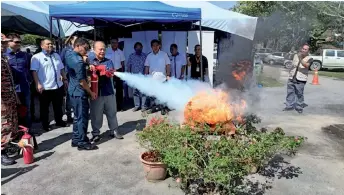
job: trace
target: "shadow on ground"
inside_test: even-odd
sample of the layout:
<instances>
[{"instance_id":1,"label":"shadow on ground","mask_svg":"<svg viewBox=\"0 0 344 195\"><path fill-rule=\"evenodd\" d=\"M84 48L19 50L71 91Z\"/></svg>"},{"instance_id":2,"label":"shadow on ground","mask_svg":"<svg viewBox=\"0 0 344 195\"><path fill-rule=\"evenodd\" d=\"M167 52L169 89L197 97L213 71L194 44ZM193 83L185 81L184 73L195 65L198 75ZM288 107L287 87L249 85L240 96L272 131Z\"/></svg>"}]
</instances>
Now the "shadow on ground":
<instances>
[{"instance_id":1,"label":"shadow on ground","mask_svg":"<svg viewBox=\"0 0 344 195\"><path fill-rule=\"evenodd\" d=\"M120 126L119 127L119 133L124 136L125 135L130 133L135 130L140 131L142 131L146 124L146 120L144 119L140 119L142 120L132 121L131 121L124 123ZM108 130L100 135L101 139L98 143L97 141L97 145L99 145L108 141L112 139L110 136L110 132Z\"/></svg>"},{"instance_id":2,"label":"shadow on ground","mask_svg":"<svg viewBox=\"0 0 344 195\"><path fill-rule=\"evenodd\" d=\"M39 166L37 165L31 165L33 166L18 168L7 168L1 169L1 178L3 178L10 177L6 179L1 181L1 185L3 185L9 182L17 177L22 175L32 170L37 167Z\"/></svg>"},{"instance_id":3,"label":"shadow on ground","mask_svg":"<svg viewBox=\"0 0 344 195\"><path fill-rule=\"evenodd\" d=\"M259 170L258 174L264 177L265 182L259 181L253 181L249 179L248 179L244 181L244 185L238 186L238 189L236 194L241 195L261 195L265 194L266 190L268 190L272 188L272 183L274 179L281 179L283 178L288 179L292 179L299 176L302 172L300 167L296 167L292 165L288 162L281 156L280 155L276 155L275 157L271 159L267 165Z\"/></svg>"},{"instance_id":4,"label":"shadow on ground","mask_svg":"<svg viewBox=\"0 0 344 195\"><path fill-rule=\"evenodd\" d=\"M38 143L38 149L36 153L38 153L44 151L49 151L53 149L57 146L62 144L69 140L71 140L72 136L72 133L65 133L63 134L58 136L54 138L42 141L39 145Z\"/></svg>"}]
</instances>

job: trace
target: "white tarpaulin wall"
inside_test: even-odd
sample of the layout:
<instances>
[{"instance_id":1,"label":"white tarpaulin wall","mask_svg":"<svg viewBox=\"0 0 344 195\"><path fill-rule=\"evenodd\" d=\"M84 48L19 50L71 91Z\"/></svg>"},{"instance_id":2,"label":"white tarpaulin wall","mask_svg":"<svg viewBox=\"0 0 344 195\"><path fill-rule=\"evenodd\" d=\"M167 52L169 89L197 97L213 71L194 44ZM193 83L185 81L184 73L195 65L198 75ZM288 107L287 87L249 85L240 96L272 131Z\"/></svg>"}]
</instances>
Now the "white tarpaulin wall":
<instances>
[{"instance_id":1,"label":"white tarpaulin wall","mask_svg":"<svg viewBox=\"0 0 344 195\"><path fill-rule=\"evenodd\" d=\"M213 87L213 74L214 50L214 32L212 31L202 31L202 55L206 57L207 57L208 63L208 72L204 79L205 79L205 81L210 83ZM200 35L199 31L188 31L188 51L186 52L194 54L194 46L198 44L200 44ZM188 78L190 78L190 68L188 68Z\"/></svg>"},{"instance_id":2,"label":"white tarpaulin wall","mask_svg":"<svg viewBox=\"0 0 344 195\"><path fill-rule=\"evenodd\" d=\"M1 1L1 8L2 16L20 16L27 19L27 22L31 22L36 24L46 29L48 33L50 30L49 7L49 2L46 3L41 1ZM89 26L83 27L76 27L73 23L64 20L60 20L60 37L68 36L77 31L88 31L94 28ZM59 34L59 30L58 25L56 20L53 20L52 33L53 35L58 36ZM22 25L31 25L29 23ZM60 2L55 2L58 3Z\"/></svg>"},{"instance_id":3,"label":"white tarpaulin wall","mask_svg":"<svg viewBox=\"0 0 344 195\"><path fill-rule=\"evenodd\" d=\"M177 44L179 53L181 53L185 55L186 56L187 38L187 32L179 31L162 31L161 36L162 34L162 48L161 50L166 52L169 55L171 55L170 51L170 47L173 43Z\"/></svg>"},{"instance_id":4,"label":"white tarpaulin wall","mask_svg":"<svg viewBox=\"0 0 344 195\"><path fill-rule=\"evenodd\" d=\"M223 9L208 2L204 1L199 1L195 2L189 1L163 1L163 3L173 6L177 7L190 8L201 8L202 22L202 26L234 34L241 36L250 40L254 40L255 29L256 31L257 18L238 13ZM200 23L195 23L198 24Z\"/></svg>"},{"instance_id":5,"label":"white tarpaulin wall","mask_svg":"<svg viewBox=\"0 0 344 195\"><path fill-rule=\"evenodd\" d=\"M125 58L125 66L126 72L128 69L127 64L130 54L131 54L135 51L134 49L134 45L135 43L132 38L121 38L120 37L119 42L124 42L124 47L123 51ZM124 96L128 95L128 97L132 98L133 96L133 92L132 88L124 86Z\"/></svg>"},{"instance_id":6,"label":"white tarpaulin wall","mask_svg":"<svg viewBox=\"0 0 344 195\"><path fill-rule=\"evenodd\" d=\"M151 52L151 44L150 44L153 39L157 39L157 41L159 37L158 35L158 31L140 31L136 32L132 32L132 40L134 44L137 42L141 42L143 46L143 52L147 54Z\"/></svg>"}]
</instances>

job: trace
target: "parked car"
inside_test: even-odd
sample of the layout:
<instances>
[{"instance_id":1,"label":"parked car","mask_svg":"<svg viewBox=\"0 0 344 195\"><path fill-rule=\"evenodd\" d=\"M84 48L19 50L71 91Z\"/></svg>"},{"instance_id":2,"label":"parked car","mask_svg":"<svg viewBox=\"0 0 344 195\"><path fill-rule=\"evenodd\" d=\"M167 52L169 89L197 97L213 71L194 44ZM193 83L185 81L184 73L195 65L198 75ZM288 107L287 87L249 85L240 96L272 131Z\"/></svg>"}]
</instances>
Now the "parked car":
<instances>
[{"instance_id":1,"label":"parked car","mask_svg":"<svg viewBox=\"0 0 344 195\"><path fill-rule=\"evenodd\" d=\"M268 48L261 48L263 49L258 49L254 52L262 59L263 59L267 56L272 53L272 49Z\"/></svg>"},{"instance_id":2,"label":"parked car","mask_svg":"<svg viewBox=\"0 0 344 195\"><path fill-rule=\"evenodd\" d=\"M263 61L266 63L271 64L269 65L279 64L283 64L285 59L285 56L288 54L285 52L275 52L271 54L270 54L265 57Z\"/></svg>"},{"instance_id":3,"label":"parked car","mask_svg":"<svg viewBox=\"0 0 344 195\"><path fill-rule=\"evenodd\" d=\"M313 58L313 62L311 65L309 69L312 70L319 70L322 68L333 69L340 68L344 68L344 50L325 49L324 51L323 49L322 55L315 55L311 54L309 55ZM292 68L292 60L285 60L284 63L285 68L289 69Z\"/></svg>"},{"instance_id":4,"label":"parked car","mask_svg":"<svg viewBox=\"0 0 344 195\"><path fill-rule=\"evenodd\" d=\"M319 70L322 68L333 69L340 68L344 68L344 50L326 49L325 48L322 52L322 55L311 55L312 59L313 57L313 62L311 66L310 65L310 70Z\"/></svg>"}]
</instances>

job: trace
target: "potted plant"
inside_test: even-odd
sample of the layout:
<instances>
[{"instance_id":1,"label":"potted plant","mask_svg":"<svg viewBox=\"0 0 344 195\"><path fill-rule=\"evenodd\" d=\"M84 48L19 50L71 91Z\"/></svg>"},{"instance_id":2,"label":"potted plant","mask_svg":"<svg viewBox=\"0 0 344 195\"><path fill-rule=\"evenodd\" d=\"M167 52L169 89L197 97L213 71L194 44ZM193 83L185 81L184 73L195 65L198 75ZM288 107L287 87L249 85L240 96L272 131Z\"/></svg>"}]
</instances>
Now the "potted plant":
<instances>
[{"instance_id":1,"label":"potted plant","mask_svg":"<svg viewBox=\"0 0 344 195\"><path fill-rule=\"evenodd\" d=\"M145 177L148 181L153 182L160 181L165 179L167 174L167 165L161 161L161 155L159 151L159 147L155 148L156 144L159 140L152 140L157 138L151 134L155 132L165 130L162 128L167 128L170 126L166 126L167 122L164 118L152 118L142 132L140 132L138 137L141 145L147 148L149 150L145 152L143 152L140 156L140 161L142 162L145 174Z\"/></svg>"},{"instance_id":2,"label":"potted plant","mask_svg":"<svg viewBox=\"0 0 344 195\"><path fill-rule=\"evenodd\" d=\"M147 151L141 154L140 157L141 162L142 162L145 174L145 178L149 181L153 182L160 181L165 179L167 174L167 165L161 162L159 153L157 152L159 151Z\"/></svg>"}]
</instances>

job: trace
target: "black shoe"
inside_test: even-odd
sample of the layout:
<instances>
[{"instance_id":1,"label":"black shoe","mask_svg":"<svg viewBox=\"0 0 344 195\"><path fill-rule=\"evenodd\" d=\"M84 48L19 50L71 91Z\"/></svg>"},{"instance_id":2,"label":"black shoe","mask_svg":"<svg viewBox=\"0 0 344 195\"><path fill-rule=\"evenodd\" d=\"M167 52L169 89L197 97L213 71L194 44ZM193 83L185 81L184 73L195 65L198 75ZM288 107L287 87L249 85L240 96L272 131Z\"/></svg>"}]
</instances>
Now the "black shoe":
<instances>
[{"instance_id":1,"label":"black shoe","mask_svg":"<svg viewBox=\"0 0 344 195\"><path fill-rule=\"evenodd\" d=\"M153 113L153 109L149 109L145 112L148 114L152 114Z\"/></svg>"},{"instance_id":2,"label":"black shoe","mask_svg":"<svg viewBox=\"0 0 344 195\"><path fill-rule=\"evenodd\" d=\"M66 122L62 121L61 122L57 122L55 125L55 126L60 127L66 127L67 126Z\"/></svg>"},{"instance_id":3,"label":"black shoe","mask_svg":"<svg viewBox=\"0 0 344 195\"><path fill-rule=\"evenodd\" d=\"M304 113L303 112L303 110L301 109L296 109L296 111L300 114Z\"/></svg>"},{"instance_id":4,"label":"black shoe","mask_svg":"<svg viewBox=\"0 0 344 195\"><path fill-rule=\"evenodd\" d=\"M136 107L131 110L134 112L136 112L141 109L138 107Z\"/></svg>"},{"instance_id":5,"label":"black shoe","mask_svg":"<svg viewBox=\"0 0 344 195\"><path fill-rule=\"evenodd\" d=\"M1 154L1 164L5 166L11 165L15 164L15 161L7 156L7 154Z\"/></svg>"},{"instance_id":6,"label":"black shoe","mask_svg":"<svg viewBox=\"0 0 344 195\"><path fill-rule=\"evenodd\" d=\"M96 150L99 148L97 146L90 144L86 144L84 145L78 146L78 150L80 151L83 150Z\"/></svg>"},{"instance_id":7,"label":"black shoe","mask_svg":"<svg viewBox=\"0 0 344 195\"><path fill-rule=\"evenodd\" d=\"M93 136L90 141L96 143L100 141L101 139L101 137L99 136Z\"/></svg>"},{"instance_id":8,"label":"black shoe","mask_svg":"<svg viewBox=\"0 0 344 195\"><path fill-rule=\"evenodd\" d=\"M51 130L51 125L47 125L49 126L43 126L43 128L42 129L47 132Z\"/></svg>"},{"instance_id":9,"label":"black shoe","mask_svg":"<svg viewBox=\"0 0 344 195\"><path fill-rule=\"evenodd\" d=\"M67 122L69 123L73 123L74 121L74 120L71 116L67 116Z\"/></svg>"},{"instance_id":10,"label":"black shoe","mask_svg":"<svg viewBox=\"0 0 344 195\"><path fill-rule=\"evenodd\" d=\"M71 147L78 147L78 144L74 143L73 144L72 142Z\"/></svg>"},{"instance_id":11,"label":"black shoe","mask_svg":"<svg viewBox=\"0 0 344 195\"><path fill-rule=\"evenodd\" d=\"M153 107L146 112L149 114L151 114L156 112L160 109L159 108L155 106Z\"/></svg>"},{"instance_id":12,"label":"black shoe","mask_svg":"<svg viewBox=\"0 0 344 195\"><path fill-rule=\"evenodd\" d=\"M293 108L289 108L287 107L282 110L284 111L290 111L295 109Z\"/></svg>"},{"instance_id":13,"label":"black shoe","mask_svg":"<svg viewBox=\"0 0 344 195\"><path fill-rule=\"evenodd\" d=\"M110 137L113 138L120 139L124 139L123 136L116 132L112 133L114 134L110 134Z\"/></svg>"},{"instance_id":14,"label":"black shoe","mask_svg":"<svg viewBox=\"0 0 344 195\"><path fill-rule=\"evenodd\" d=\"M161 111L161 115L165 115L169 112L165 109L162 109Z\"/></svg>"},{"instance_id":15,"label":"black shoe","mask_svg":"<svg viewBox=\"0 0 344 195\"><path fill-rule=\"evenodd\" d=\"M305 103L304 103L300 106L303 108L307 107L309 105Z\"/></svg>"}]
</instances>

